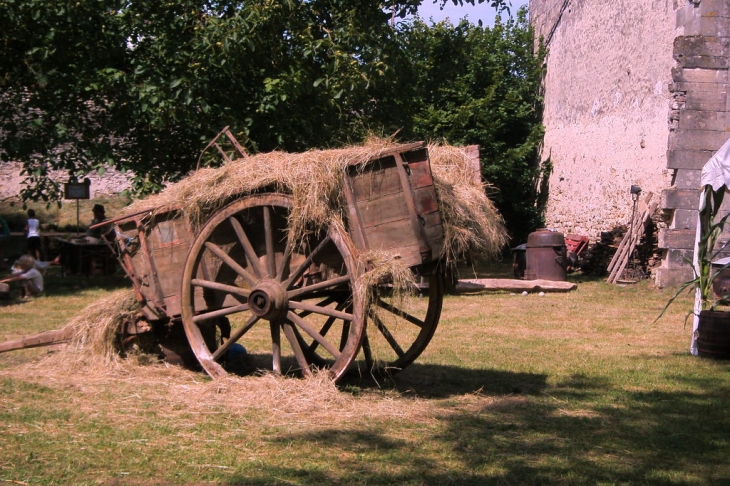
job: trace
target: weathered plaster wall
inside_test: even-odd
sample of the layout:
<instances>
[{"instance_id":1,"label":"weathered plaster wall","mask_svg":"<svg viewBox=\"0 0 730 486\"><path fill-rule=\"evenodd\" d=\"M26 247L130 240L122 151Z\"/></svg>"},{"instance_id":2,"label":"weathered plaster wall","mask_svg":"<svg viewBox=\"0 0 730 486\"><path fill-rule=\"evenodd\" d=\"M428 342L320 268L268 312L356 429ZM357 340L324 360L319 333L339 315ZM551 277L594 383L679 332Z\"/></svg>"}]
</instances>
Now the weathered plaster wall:
<instances>
[{"instance_id":1,"label":"weathered plaster wall","mask_svg":"<svg viewBox=\"0 0 730 486\"><path fill-rule=\"evenodd\" d=\"M555 168L550 178L548 210L546 216L549 227L568 233L584 234L594 239L617 224L626 224L631 217L632 203L629 191L632 184L640 186L645 194L652 191L657 201L662 190L671 183L671 172L666 167L671 74L674 63L672 52L676 24L674 0L530 0L531 22L548 43L544 124L546 128L543 159L550 159Z\"/></svg>"},{"instance_id":2,"label":"weathered plaster wall","mask_svg":"<svg viewBox=\"0 0 730 486\"><path fill-rule=\"evenodd\" d=\"M87 176L91 182L90 188L91 198L93 198L104 195L111 195L116 194L130 188L133 175L129 173L122 173L110 168L101 177L96 173L92 173ZM18 198L21 190L24 177L20 175L21 167L21 163L4 162L0 162L0 200ZM60 183L68 182L68 174L60 172L52 173L52 178Z\"/></svg>"}]
</instances>

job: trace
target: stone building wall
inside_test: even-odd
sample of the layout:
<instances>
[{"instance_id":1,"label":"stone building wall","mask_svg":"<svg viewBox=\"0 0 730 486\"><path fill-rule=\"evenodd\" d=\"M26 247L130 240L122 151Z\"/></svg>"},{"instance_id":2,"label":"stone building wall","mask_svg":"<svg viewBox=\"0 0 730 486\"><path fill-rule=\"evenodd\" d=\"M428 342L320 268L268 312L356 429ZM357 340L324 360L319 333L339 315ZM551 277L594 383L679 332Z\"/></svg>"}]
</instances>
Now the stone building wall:
<instances>
[{"instance_id":1,"label":"stone building wall","mask_svg":"<svg viewBox=\"0 0 730 486\"><path fill-rule=\"evenodd\" d=\"M542 159L550 159L554 167L549 183L549 199L546 217L549 227L568 233L579 233L595 239L616 225L628 223L632 212L631 185L641 186L644 195L652 191L656 199L671 180L671 173L666 167L668 127L669 87L673 67L672 44L675 37L675 9L671 0L532 0L529 5L532 25L548 44L544 123L546 130Z\"/></svg>"},{"instance_id":2,"label":"stone building wall","mask_svg":"<svg viewBox=\"0 0 730 486\"><path fill-rule=\"evenodd\" d=\"M601 232L629 221L632 209L630 185L640 185L644 195L651 191L665 218L664 228L660 229L659 246L663 251L662 267L655 272L658 285L674 285L692 274L684 259L690 257L694 235L700 168L727 138L730 131L727 63L730 58L730 1L719 0L530 0L531 22L548 47L544 121L546 132L542 156L553 163L554 171L550 179L548 210L546 216L549 226L564 232L585 234L595 240Z\"/></svg>"},{"instance_id":3,"label":"stone building wall","mask_svg":"<svg viewBox=\"0 0 730 486\"><path fill-rule=\"evenodd\" d=\"M117 194L131 187L132 174L120 172L112 168L108 168L102 176L97 173L93 173L86 176L91 181L90 188L91 199L97 197L104 195L112 195ZM0 162L0 200L13 199L19 198L24 178L20 173L22 167L20 163L8 162ZM68 175L61 171L56 171L51 173L51 178L60 183L68 182Z\"/></svg>"}]
</instances>

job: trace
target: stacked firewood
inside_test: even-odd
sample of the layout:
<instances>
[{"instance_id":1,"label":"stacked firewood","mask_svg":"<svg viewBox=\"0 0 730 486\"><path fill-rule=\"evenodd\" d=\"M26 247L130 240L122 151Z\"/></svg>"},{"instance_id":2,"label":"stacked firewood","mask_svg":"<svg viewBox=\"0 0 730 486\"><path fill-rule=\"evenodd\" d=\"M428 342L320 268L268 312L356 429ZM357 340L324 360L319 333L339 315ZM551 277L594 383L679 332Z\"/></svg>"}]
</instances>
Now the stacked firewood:
<instances>
[{"instance_id":1,"label":"stacked firewood","mask_svg":"<svg viewBox=\"0 0 730 486\"><path fill-rule=\"evenodd\" d=\"M605 276L607 273L607 269L627 230L626 225L620 225L609 231L601 232L601 239L588 247L581 256L582 257L580 265L581 270L584 274L598 276Z\"/></svg>"},{"instance_id":2,"label":"stacked firewood","mask_svg":"<svg viewBox=\"0 0 730 486\"><path fill-rule=\"evenodd\" d=\"M583 274L603 277L608 275L607 269L624 239L627 235L628 229L627 225L619 225L608 231L602 232L600 240L588 247L581 256L580 268ZM640 240L633 252L626 269L624 277L631 279L646 278L652 270L661 264L661 253L657 244L657 226L653 218L646 224Z\"/></svg>"}]
</instances>

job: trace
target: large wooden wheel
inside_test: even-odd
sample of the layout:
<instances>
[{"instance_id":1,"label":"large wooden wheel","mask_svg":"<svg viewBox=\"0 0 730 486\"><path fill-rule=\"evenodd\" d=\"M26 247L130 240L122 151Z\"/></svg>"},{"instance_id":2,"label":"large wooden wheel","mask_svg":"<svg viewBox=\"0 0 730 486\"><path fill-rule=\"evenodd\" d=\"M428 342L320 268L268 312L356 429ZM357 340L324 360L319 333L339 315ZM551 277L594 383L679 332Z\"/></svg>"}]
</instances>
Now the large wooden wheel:
<instances>
[{"instance_id":1,"label":"large wooden wheel","mask_svg":"<svg viewBox=\"0 0 730 486\"><path fill-rule=\"evenodd\" d=\"M405 368L418 358L430 342L436 330L440 317L443 302L444 290L443 275L435 271L427 276L417 277L419 284L417 288L394 292L391 284L384 283L371 290L372 298L369 306L366 311L367 327L362 342L361 352L354 366L360 375L391 375ZM324 358L318 353L316 348L310 348L315 353L307 358L314 363L324 363Z\"/></svg>"},{"instance_id":2,"label":"large wooden wheel","mask_svg":"<svg viewBox=\"0 0 730 486\"><path fill-rule=\"evenodd\" d=\"M308 376L311 372L312 356L317 355L316 365L327 367L335 380L346 371L358 353L365 328L364 305L361 295L353 290L360 271L357 266L351 241L342 228L334 225L319 234L310 234L291 242L288 219L292 203L290 197L279 194L259 194L236 201L215 214L203 227L191 246L182 275L181 310L184 328L193 352L206 372L214 378L227 374L222 364L233 345L243 345L253 369L269 369L277 373L297 372ZM231 326L230 337L220 336L212 342L211 331L223 319L229 319Z\"/></svg>"},{"instance_id":3,"label":"large wooden wheel","mask_svg":"<svg viewBox=\"0 0 730 486\"><path fill-rule=\"evenodd\" d=\"M401 370L412 363L423 351L432 339L438 324L443 303L444 287L442 275L436 270L420 279L422 284L411 293L402 294L394 293L388 285L377 286L373 300L367 311L367 332L362 344L362 360L357 363L362 372L364 364L366 372L386 373L391 374Z\"/></svg>"}]
</instances>

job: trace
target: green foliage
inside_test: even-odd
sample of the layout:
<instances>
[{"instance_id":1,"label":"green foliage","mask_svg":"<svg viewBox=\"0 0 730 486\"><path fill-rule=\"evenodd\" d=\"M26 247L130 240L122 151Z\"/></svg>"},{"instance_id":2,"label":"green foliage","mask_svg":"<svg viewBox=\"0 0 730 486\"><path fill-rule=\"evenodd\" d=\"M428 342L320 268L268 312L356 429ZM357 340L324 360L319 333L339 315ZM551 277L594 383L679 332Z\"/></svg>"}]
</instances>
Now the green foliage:
<instances>
[{"instance_id":1,"label":"green foliage","mask_svg":"<svg viewBox=\"0 0 730 486\"><path fill-rule=\"evenodd\" d=\"M713 294L712 288L715 278L723 269L719 269L717 273L713 273L712 263L726 247L726 242L720 249L716 248L730 213L726 214L718 220L717 217L722 205L726 189L725 185L717 191L713 190L711 185L706 185L703 191L703 204L699 212L700 238L697 248L698 269L695 284L699 289L703 310L714 308L718 303L710 301Z\"/></svg>"},{"instance_id":2,"label":"green foliage","mask_svg":"<svg viewBox=\"0 0 730 486\"><path fill-rule=\"evenodd\" d=\"M674 295L669 300L656 319L661 318L671 304L687 289L692 289L699 293L700 302L699 311L714 310L720 305L727 305L728 295L715 297L713 287L715 280L725 269L730 268L730 263L713 270L713 263L726 248L728 241L716 248L720 242L720 237L730 215L729 213L717 219L727 188L723 186L715 192L710 184L703 187L701 208L698 213L700 230L696 253L697 265L687 259L686 263L692 265L693 273L693 279L683 283Z\"/></svg>"},{"instance_id":3,"label":"green foliage","mask_svg":"<svg viewBox=\"0 0 730 486\"><path fill-rule=\"evenodd\" d=\"M539 166L538 148L543 136L541 86L544 52L533 53L533 34L523 10L505 23L498 21L492 30L465 23L455 26L444 22L431 27L418 22L404 28L400 39L409 58L412 84L403 83L399 88L408 92L400 106L414 120L405 131L406 136L422 139L445 139L450 143L460 145L479 144L483 177L497 189L492 195L507 223L514 241L522 242L530 232L542 223L543 201L545 194L539 191L542 179L550 168Z\"/></svg>"},{"instance_id":4,"label":"green foliage","mask_svg":"<svg viewBox=\"0 0 730 486\"><path fill-rule=\"evenodd\" d=\"M468 25L391 24L393 19L414 12L422 0L345 2L336 0L175 1L143 0L134 3L121 0L88 1L0 0L0 130L4 131L0 147L4 160L21 160L29 183L23 197L35 201L54 201L62 189L47 177L53 168L78 177L109 164L136 173L136 190L143 194L159 190L164 182L179 179L196 167L201 149L225 125L249 151L302 150L335 146L361 139L372 130L388 135L399 130L403 139L444 139L453 144L480 144L484 177L498 189L493 195L516 240L522 238L540 222L541 210L537 187L541 173L535 155L541 138L539 85L542 72L542 54L532 55L533 43L525 12L491 29ZM503 11L509 2L498 0L450 0L453 4L482 3ZM220 159L213 150L203 156L202 165L220 164Z\"/></svg>"},{"instance_id":5,"label":"green foliage","mask_svg":"<svg viewBox=\"0 0 730 486\"><path fill-rule=\"evenodd\" d=\"M159 2L155 1L54 2L32 1L0 1L1 121L3 158L23 161L30 185L23 196L33 200L50 200L58 197L60 189L47 178L49 169L63 169L72 175L83 174L108 162L138 173L137 188L145 192L156 190L165 179L176 179L195 166L201 147L226 124L250 150L299 150L343 141L359 121L359 113L371 81L387 69L380 58L381 47L388 40L388 14L380 8L380 2L294 1ZM418 2L391 2L412 9Z\"/></svg>"}]
</instances>

